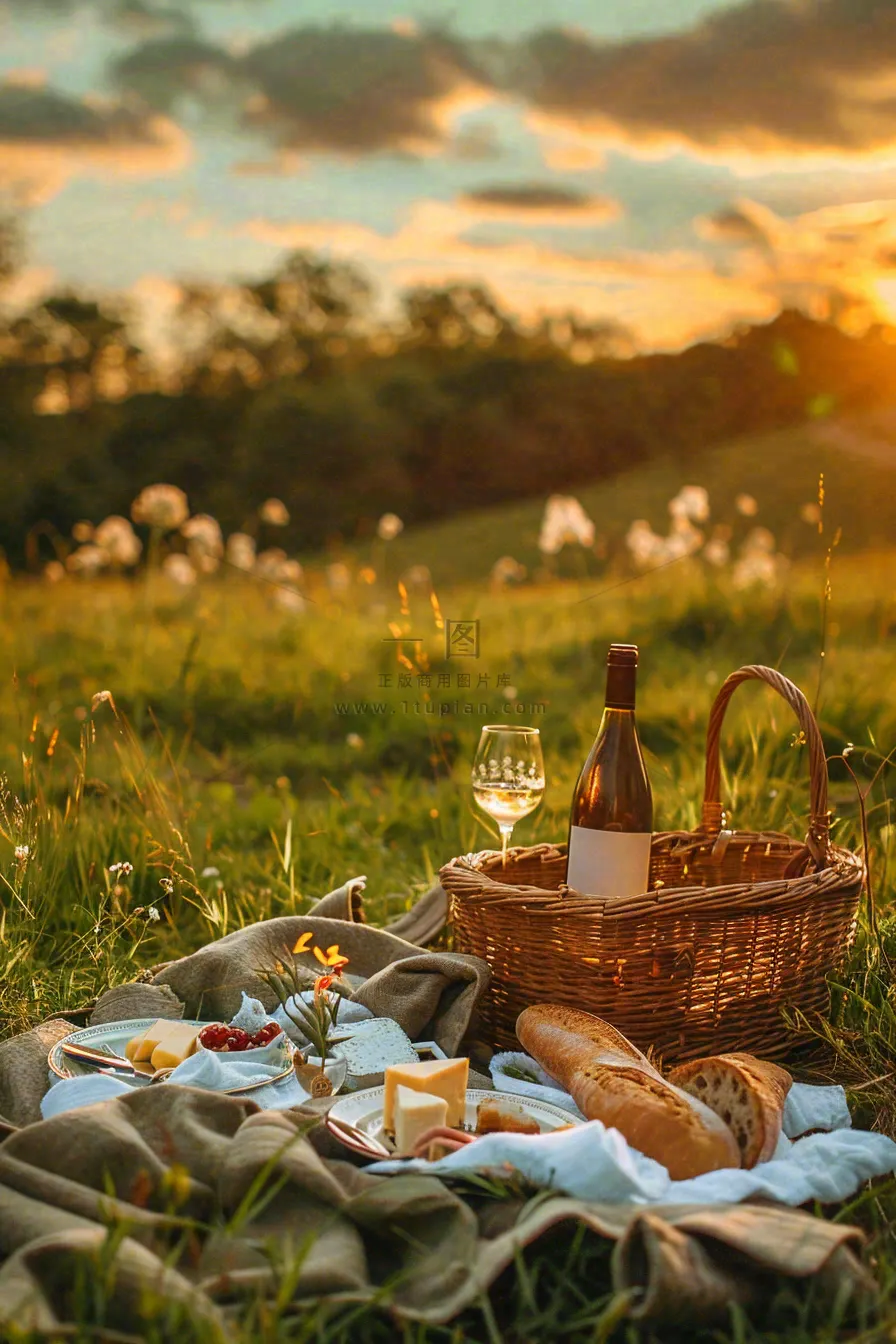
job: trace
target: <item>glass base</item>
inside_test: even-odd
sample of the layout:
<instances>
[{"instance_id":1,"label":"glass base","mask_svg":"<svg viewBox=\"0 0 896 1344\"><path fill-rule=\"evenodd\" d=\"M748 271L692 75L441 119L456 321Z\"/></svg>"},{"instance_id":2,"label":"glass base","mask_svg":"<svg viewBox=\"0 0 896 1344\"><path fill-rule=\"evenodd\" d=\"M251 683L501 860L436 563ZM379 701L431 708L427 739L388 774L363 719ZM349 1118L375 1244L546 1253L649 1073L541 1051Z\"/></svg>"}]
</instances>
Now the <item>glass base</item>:
<instances>
[{"instance_id":1,"label":"glass base","mask_svg":"<svg viewBox=\"0 0 896 1344\"><path fill-rule=\"evenodd\" d=\"M294 1059L294 1068L298 1082L311 1098L317 1099L335 1095L343 1087L347 1075L348 1063L337 1047L333 1047L322 1067L320 1058L309 1052L303 1056L302 1052L297 1050Z\"/></svg>"}]
</instances>

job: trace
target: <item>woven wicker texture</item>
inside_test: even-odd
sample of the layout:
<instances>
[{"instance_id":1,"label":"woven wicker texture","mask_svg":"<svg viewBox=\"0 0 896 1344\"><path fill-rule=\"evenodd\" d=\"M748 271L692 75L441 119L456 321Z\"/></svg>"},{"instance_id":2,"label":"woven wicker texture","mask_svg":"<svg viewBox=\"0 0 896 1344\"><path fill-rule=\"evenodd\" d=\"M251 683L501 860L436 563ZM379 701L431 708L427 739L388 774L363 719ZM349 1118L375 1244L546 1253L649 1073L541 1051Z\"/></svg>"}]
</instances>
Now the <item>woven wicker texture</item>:
<instances>
[{"instance_id":1,"label":"woven wicker texture","mask_svg":"<svg viewBox=\"0 0 896 1344\"><path fill-rule=\"evenodd\" d=\"M796 1042L781 1016L785 1005L822 1013L830 1006L826 976L840 961L853 940L865 869L859 857L830 843L827 801L827 766L819 729L805 697L789 679L764 666L747 666L732 674L721 688L710 713L702 825L695 833L657 833L652 840L649 893L616 900L584 896L565 887L566 847L546 845L510 850L506 867L493 851L453 859L441 871L458 949L485 958L492 970L491 989L482 1010L482 1033L500 1047L516 1046L515 1018L529 1004L551 1002L581 1007L608 1020L642 1049L652 1046L670 1062L738 1048L769 1058L780 1057ZM775 833L722 830L720 739L725 712L734 690L746 680L759 680L774 688L795 711L808 754L810 774L810 818L806 842Z\"/></svg>"}]
</instances>

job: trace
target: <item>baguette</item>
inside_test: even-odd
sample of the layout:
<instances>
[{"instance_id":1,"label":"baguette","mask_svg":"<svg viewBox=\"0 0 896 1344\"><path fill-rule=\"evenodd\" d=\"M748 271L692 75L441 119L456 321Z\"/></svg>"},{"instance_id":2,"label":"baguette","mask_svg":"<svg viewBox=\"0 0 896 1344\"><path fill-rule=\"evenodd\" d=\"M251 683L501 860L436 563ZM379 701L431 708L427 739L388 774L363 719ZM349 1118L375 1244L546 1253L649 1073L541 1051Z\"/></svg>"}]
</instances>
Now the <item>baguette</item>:
<instances>
[{"instance_id":1,"label":"baguette","mask_svg":"<svg viewBox=\"0 0 896 1344\"><path fill-rule=\"evenodd\" d=\"M668 1080L705 1104L731 1128L741 1152L742 1165L748 1169L770 1159L775 1151L781 1130L784 1104L792 1083L791 1075L778 1066L743 1053L732 1053L697 1060L680 1065L669 1073Z\"/></svg>"},{"instance_id":2,"label":"baguette","mask_svg":"<svg viewBox=\"0 0 896 1344\"><path fill-rule=\"evenodd\" d=\"M648 1059L611 1025L591 1014L558 1005L537 1005L524 1010L516 1021L517 1036L526 1051L570 1093L584 1115L618 1130L632 1147L666 1166L673 1180L683 1180L720 1168L740 1166L740 1149L730 1129L709 1107L666 1081Z\"/></svg>"}]
</instances>

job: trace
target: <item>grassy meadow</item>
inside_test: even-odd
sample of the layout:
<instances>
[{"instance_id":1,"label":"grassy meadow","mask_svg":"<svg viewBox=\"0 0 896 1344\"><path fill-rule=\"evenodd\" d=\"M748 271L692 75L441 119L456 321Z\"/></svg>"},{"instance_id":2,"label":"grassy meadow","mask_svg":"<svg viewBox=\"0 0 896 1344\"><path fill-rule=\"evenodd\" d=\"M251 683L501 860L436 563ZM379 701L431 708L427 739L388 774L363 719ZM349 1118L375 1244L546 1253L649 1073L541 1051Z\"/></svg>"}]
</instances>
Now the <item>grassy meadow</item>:
<instances>
[{"instance_id":1,"label":"grassy meadow","mask_svg":"<svg viewBox=\"0 0 896 1344\"><path fill-rule=\"evenodd\" d=\"M516 832L519 843L564 839L569 795L600 716L606 644L620 638L640 644L639 720L654 789L657 829L694 826L700 814L706 712L724 676L745 662L771 663L801 685L814 704L832 758L852 744L848 764L865 788L876 919L864 911L859 939L835 985L833 1025L813 1024L833 1045L825 1066L851 1085L858 1119L896 1135L896 1009L889 959L896 956L896 922L891 916L896 846L885 757L896 747L896 551L887 546L893 485L884 466L824 447L807 435L714 451L684 475L673 461L580 495L597 526L599 556L571 546L546 563L535 545L543 500L475 515L337 556L308 558L301 613L279 606L274 585L229 572L182 590L158 573L91 579L8 578L0 588L0 766L5 780L0 828L0 1025L6 1036L50 1015L87 1006L104 988L254 920L297 911L351 875L367 874L367 914L374 923L398 916L430 882L447 857L495 843L495 831L472 806L468 772L481 724L510 718L542 730L549 783L544 806ZM407 1333L406 1339L626 1339L615 1305L601 1296L597 1243L570 1247L562 1239L510 1273L492 1309L449 1329ZM734 588L729 571L692 556L641 575L626 560L619 541L634 516L661 524L666 501L686 479L706 484L716 518L746 530L732 503L739 490L753 491L760 509L749 525L767 525L790 560L773 587ZM762 689L740 689L725 731L725 785L735 825L803 830L808 799L807 764L786 706ZM896 1285L896 1259L887 1246L896 1199L885 1185L838 1214L866 1225L883 1293L881 1312L848 1337L837 1320L814 1331L785 1300L769 1311L777 1331L763 1335L741 1317L717 1340L883 1339ZM371 1316L350 1321L316 1311L245 1319L245 1339L393 1339L396 1328ZM860 845L857 789L842 759L832 761L832 794L841 844ZM479 659L445 658L443 619L480 621ZM493 561L509 553L528 566L527 581L498 591L487 582ZM799 518L800 505L816 499L820 459L826 474L823 532ZM397 584L410 567L426 564L433 574L435 598L422 580ZM342 592L326 579L335 559L350 571ZM127 877L108 870L123 861L134 866ZM569 1283L582 1289L571 1312ZM396 632L420 643L396 645Z\"/></svg>"}]
</instances>

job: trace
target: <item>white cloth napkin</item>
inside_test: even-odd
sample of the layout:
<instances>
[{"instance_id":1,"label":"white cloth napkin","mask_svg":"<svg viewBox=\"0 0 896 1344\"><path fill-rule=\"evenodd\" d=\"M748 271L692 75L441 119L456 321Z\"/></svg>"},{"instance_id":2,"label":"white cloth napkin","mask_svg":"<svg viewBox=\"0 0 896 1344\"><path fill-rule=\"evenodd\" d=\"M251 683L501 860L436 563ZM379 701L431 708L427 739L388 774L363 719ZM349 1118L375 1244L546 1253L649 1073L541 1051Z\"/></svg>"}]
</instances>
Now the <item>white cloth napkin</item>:
<instances>
[{"instance_id":1,"label":"white cloth napkin","mask_svg":"<svg viewBox=\"0 0 896 1344\"><path fill-rule=\"evenodd\" d=\"M243 1052L220 1052L199 1050L175 1068L166 1081L183 1085L200 1087L220 1091L253 1083L263 1079L272 1080L291 1063L290 1047L282 1035L267 1046L254 1049L248 1059Z\"/></svg>"},{"instance_id":2,"label":"white cloth napkin","mask_svg":"<svg viewBox=\"0 0 896 1344\"><path fill-rule=\"evenodd\" d=\"M381 1174L416 1171L437 1175L485 1172L510 1166L533 1183L580 1199L627 1203L736 1203L758 1195L795 1207L810 1200L836 1203L850 1197L866 1179L896 1172L896 1143L883 1135L853 1130L843 1088L794 1084L784 1110L783 1132L772 1159L749 1170L728 1168L683 1181L673 1181L665 1167L632 1148L618 1131L595 1121L545 1135L490 1134L434 1163L418 1160L394 1160L372 1164L367 1170ZM557 1093L572 1101L528 1056L513 1051L493 1058L492 1075L498 1090L536 1097L560 1105ZM507 1076L506 1064L547 1079L547 1083L532 1083Z\"/></svg>"},{"instance_id":3,"label":"white cloth napkin","mask_svg":"<svg viewBox=\"0 0 896 1344\"><path fill-rule=\"evenodd\" d=\"M116 1077L99 1073L92 1075L85 1075L64 1079L51 1075L55 1082L41 1100L40 1107L42 1118L47 1119L66 1110L75 1109L133 1091L133 1086Z\"/></svg>"}]
</instances>

